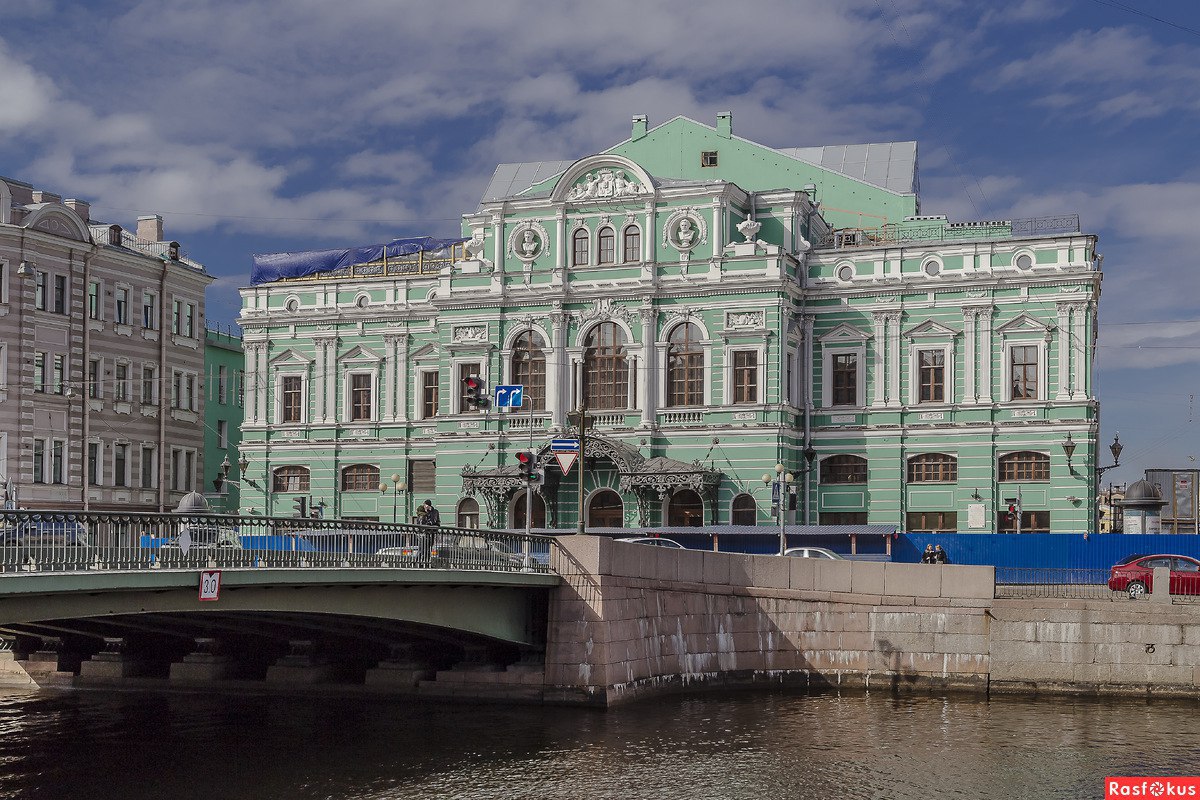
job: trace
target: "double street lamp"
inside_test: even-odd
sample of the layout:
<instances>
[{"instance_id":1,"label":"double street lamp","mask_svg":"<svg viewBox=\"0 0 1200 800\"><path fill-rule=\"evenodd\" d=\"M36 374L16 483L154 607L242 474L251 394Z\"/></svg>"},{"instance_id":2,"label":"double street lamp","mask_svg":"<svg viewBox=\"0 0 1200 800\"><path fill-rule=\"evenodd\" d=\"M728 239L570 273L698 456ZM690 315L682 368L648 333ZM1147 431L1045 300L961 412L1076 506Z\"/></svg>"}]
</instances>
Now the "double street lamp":
<instances>
[{"instance_id":1,"label":"double street lamp","mask_svg":"<svg viewBox=\"0 0 1200 800\"><path fill-rule=\"evenodd\" d=\"M1094 532L1099 532L1099 502L1101 479L1104 472L1120 466L1120 456L1123 450L1123 446L1119 440L1119 432L1114 437L1114 441L1109 447L1114 463L1104 466L1097 466L1095 470L1095 487L1092 526ZM1074 475L1074 470L1071 464L1073 454L1076 448L1076 444L1069 431L1067 436L1060 444L1066 458L1069 471Z\"/></svg>"},{"instance_id":2,"label":"double street lamp","mask_svg":"<svg viewBox=\"0 0 1200 800\"><path fill-rule=\"evenodd\" d=\"M399 494L407 489L406 483L399 474L395 473L390 477L394 488L393 507L393 524L397 523L397 516ZM387 483L380 483L379 488L381 494L385 494L389 491L389 487Z\"/></svg>"},{"instance_id":3,"label":"double street lamp","mask_svg":"<svg viewBox=\"0 0 1200 800\"><path fill-rule=\"evenodd\" d=\"M772 504L778 517L779 527L779 554L784 556L787 546L785 526L786 522L786 514L792 504L792 499L796 497L797 488L794 484L796 477L792 472L788 472L783 463L777 463L774 468L775 474L774 481L769 473L763 474L762 479L764 485L772 487ZM815 449L810 444L802 452L806 465L803 474L810 472L816 455Z\"/></svg>"}]
</instances>

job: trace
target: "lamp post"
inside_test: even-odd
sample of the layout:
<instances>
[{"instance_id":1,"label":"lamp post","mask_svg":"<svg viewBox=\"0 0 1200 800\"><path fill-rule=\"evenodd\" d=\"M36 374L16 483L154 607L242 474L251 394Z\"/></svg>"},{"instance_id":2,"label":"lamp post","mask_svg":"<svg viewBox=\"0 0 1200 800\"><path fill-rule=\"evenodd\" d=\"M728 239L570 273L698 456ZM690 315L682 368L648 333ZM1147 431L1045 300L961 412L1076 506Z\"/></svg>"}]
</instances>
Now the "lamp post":
<instances>
[{"instance_id":1,"label":"lamp post","mask_svg":"<svg viewBox=\"0 0 1200 800\"><path fill-rule=\"evenodd\" d=\"M1094 516L1094 521L1093 528L1097 533L1099 528L1099 498L1101 479L1104 472L1119 466L1119 461L1123 448L1119 440L1119 432L1114 435L1114 441L1109 447L1114 460L1113 464L1096 468L1095 483L1095 503L1093 512ZM1110 513L1112 512L1111 491L1109 501ZM1116 532L1114 527L1112 532Z\"/></svg>"},{"instance_id":2,"label":"lamp post","mask_svg":"<svg viewBox=\"0 0 1200 800\"><path fill-rule=\"evenodd\" d=\"M786 550L786 535L785 531L787 498L791 493L795 476L790 472L786 472L783 463L776 463L775 468L776 477L773 482L771 474L763 474L762 479L764 484L772 486L772 504L777 514L779 523L779 554L783 555Z\"/></svg>"},{"instance_id":3,"label":"lamp post","mask_svg":"<svg viewBox=\"0 0 1200 800\"><path fill-rule=\"evenodd\" d=\"M397 519L398 499L401 492L407 489L406 483L398 473L392 473L391 478L394 487L393 506L393 524L397 524ZM380 483L379 487L381 494L386 494L389 490L387 483Z\"/></svg>"},{"instance_id":4,"label":"lamp post","mask_svg":"<svg viewBox=\"0 0 1200 800\"><path fill-rule=\"evenodd\" d=\"M217 490L220 494L227 481L228 475L232 466L226 453L220 466L220 478L219 482L214 481L217 485ZM226 513L229 513L229 496L227 492L225 494L225 507Z\"/></svg>"}]
</instances>

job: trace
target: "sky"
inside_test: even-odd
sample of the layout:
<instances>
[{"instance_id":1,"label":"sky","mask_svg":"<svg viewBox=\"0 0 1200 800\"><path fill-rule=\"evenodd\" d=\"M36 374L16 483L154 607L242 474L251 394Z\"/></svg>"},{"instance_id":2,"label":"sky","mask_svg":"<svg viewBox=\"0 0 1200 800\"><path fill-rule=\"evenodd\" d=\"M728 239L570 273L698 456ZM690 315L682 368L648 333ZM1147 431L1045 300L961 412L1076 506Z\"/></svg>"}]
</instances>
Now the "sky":
<instances>
[{"instance_id":1,"label":"sky","mask_svg":"<svg viewBox=\"0 0 1200 800\"><path fill-rule=\"evenodd\" d=\"M93 218L132 228L138 214L161 213L167 233L217 278L207 296L210 323L233 323L254 254L379 243L404 235L457 236L461 213L473 211L497 163L579 158L627 138L632 115L647 114L653 126L681 114L711 125L719 111L733 111L735 134L775 147L918 140L923 213L945 213L957 221L1078 213L1084 230L1098 235L1104 273L1096 378L1105 447L1120 432L1123 466L1105 473L1104 483L1137 480L1145 468L1200 468L1195 404L1200 346L1200 303L1191 246L1200 213L1200 165L1195 156L1200 108L1200 3L1184 0L751 0L747 2L604 0L582 3L534 1L255 0L0 0L0 173L55 193L90 201Z\"/></svg>"}]
</instances>

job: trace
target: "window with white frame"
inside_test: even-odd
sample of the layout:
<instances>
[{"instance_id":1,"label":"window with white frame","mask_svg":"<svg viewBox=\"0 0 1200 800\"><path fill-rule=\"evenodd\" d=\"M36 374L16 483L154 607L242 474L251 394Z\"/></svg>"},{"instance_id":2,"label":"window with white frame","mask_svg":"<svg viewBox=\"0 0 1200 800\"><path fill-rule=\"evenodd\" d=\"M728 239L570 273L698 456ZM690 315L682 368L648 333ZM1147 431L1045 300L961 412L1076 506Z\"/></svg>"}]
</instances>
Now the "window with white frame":
<instances>
[{"instance_id":1,"label":"window with white frame","mask_svg":"<svg viewBox=\"0 0 1200 800\"><path fill-rule=\"evenodd\" d=\"M35 273L35 298L34 305L35 309L44 311L48 309L48 285L49 275L46 271L37 270Z\"/></svg>"},{"instance_id":2,"label":"window with white frame","mask_svg":"<svg viewBox=\"0 0 1200 800\"><path fill-rule=\"evenodd\" d=\"M66 483L67 469L67 450L66 443L61 440L52 440L51 445L49 479L50 483L62 485Z\"/></svg>"},{"instance_id":3,"label":"window with white frame","mask_svg":"<svg viewBox=\"0 0 1200 800\"><path fill-rule=\"evenodd\" d=\"M953 346L950 342L930 344L910 342L908 375L909 381L908 400L911 405L954 403L955 375Z\"/></svg>"},{"instance_id":4,"label":"window with white frame","mask_svg":"<svg viewBox=\"0 0 1200 800\"><path fill-rule=\"evenodd\" d=\"M297 374L285 374L278 376L276 386L276 419L282 424L299 424L305 422L305 385L304 376Z\"/></svg>"},{"instance_id":5,"label":"window with white frame","mask_svg":"<svg viewBox=\"0 0 1200 800\"><path fill-rule=\"evenodd\" d=\"M861 340L850 345L822 343L822 356L821 406L825 408L848 407L861 407L865 405L865 345Z\"/></svg>"},{"instance_id":6,"label":"window with white frame","mask_svg":"<svg viewBox=\"0 0 1200 800\"><path fill-rule=\"evenodd\" d=\"M438 370L423 370L419 372L421 389L420 400L420 419L431 418L438 415L440 406L439 395L440 374Z\"/></svg>"},{"instance_id":7,"label":"window with white frame","mask_svg":"<svg viewBox=\"0 0 1200 800\"><path fill-rule=\"evenodd\" d=\"M34 438L32 442L33 456L33 471L32 482L36 484L46 484L46 466L47 440L40 438Z\"/></svg>"},{"instance_id":8,"label":"window with white frame","mask_svg":"<svg viewBox=\"0 0 1200 800\"><path fill-rule=\"evenodd\" d=\"M45 393L47 388L47 354L43 352L34 352L34 382L33 391L36 393Z\"/></svg>"},{"instance_id":9,"label":"window with white frame","mask_svg":"<svg viewBox=\"0 0 1200 800\"><path fill-rule=\"evenodd\" d=\"M96 320L102 319L102 284L98 281L91 281L88 286L87 309L88 318Z\"/></svg>"},{"instance_id":10,"label":"window with white frame","mask_svg":"<svg viewBox=\"0 0 1200 800\"><path fill-rule=\"evenodd\" d=\"M88 375L87 379L88 385L87 396L92 399L98 399L102 397L102 359L97 358L89 359L88 368Z\"/></svg>"},{"instance_id":11,"label":"window with white frame","mask_svg":"<svg viewBox=\"0 0 1200 800\"><path fill-rule=\"evenodd\" d=\"M7 262L0 261L0 303L9 303L8 292L8 282L9 270Z\"/></svg>"},{"instance_id":12,"label":"window with white frame","mask_svg":"<svg viewBox=\"0 0 1200 800\"><path fill-rule=\"evenodd\" d=\"M54 354L52 364L52 379L53 393L59 395L64 395L66 390L66 378L67 368L65 355Z\"/></svg>"},{"instance_id":13,"label":"window with white frame","mask_svg":"<svg viewBox=\"0 0 1200 800\"><path fill-rule=\"evenodd\" d=\"M623 259L625 263L629 263L641 261L642 256L641 251L642 247L641 232L639 227L635 225L629 225L623 232Z\"/></svg>"},{"instance_id":14,"label":"window with white frame","mask_svg":"<svg viewBox=\"0 0 1200 800\"><path fill-rule=\"evenodd\" d=\"M191 491L194 484L194 462L195 454L193 450L182 448L172 448L171 455L171 490L179 492Z\"/></svg>"},{"instance_id":15,"label":"window with white frame","mask_svg":"<svg viewBox=\"0 0 1200 800\"><path fill-rule=\"evenodd\" d=\"M148 290L143 292L142 315L142 328L148 330L154 330L157 326L157 294Z\"/></svg>"},{"instance_id":16,"label":"window with white frame","mask_svg":"<svg viewBox=\"0 0 1200 800\"><path fill-rule=\"evenodd\" d=\"M158 392L157 367L154 365L143 365L142 371L141 394L141 403L144 405L155 405L158 400Z\"/></svg>"},{"instance_id":17,"label":"window with white frame","mask_svg":"<svg viewBox=\"0 0 1200 800\"><path fill-rule=\"evenodd\" d=\"M67 314L68 282L67 276L63 275L54 275L54 291L52 309L54 313L63 314Z\"/></svg>"},{"instance_id":18,"label":"window with white frame","mask_svg":"<svg viewBox=\"0 0 1200 800\"><path fill-rule=\"evenodd\" d=\"M103 478L102 474L103 452L103 446L101 442L97 441L88 442L87 469L87 478L89 486L98 486L102 485Z\"/></svg>"},{"instance_id":19,"label":"window with white frame","mask_svg":"<svg viewBox=\"0 0 1200 800\"><path fill-rule=\"evenodd\" d=\"M228 421L223 419L217 420L216 429L218 444L219 449L224 450L228 448L229 439L228 438Z\"/></svg>"},{"instance_id":20,"label":"window with white frame","mask_svg":"<svg viewBox=\"0 0 1200 800\"><path fill-rule=\"evenodd\" d=\"M129 288L125 287L117 287L115 291L114 300L114 323L118 325L129 325L129 314L130 292Z\"/></svg>"},{"instance_id":21,"label":"window with white frame","mask_svg":"<svg viewBox=\"0 0 1200 800\"><path fill-rule=\"evenodd\" d=\"M1005 400L1018 402L1043 400L1046 396L1047 371L1046 344L1044 335L1036 338L1019 338L1005 341L1003 347L1004 358L1002 379L1007 387Z\"/></svg>"},{"instance_id":22,"label":"window with white frame","mask_svg":"<svg viewBox=\"0 0 1200 800\"><path fill-rule=\"evenodd\" d=\"M113 444L113 486L118 487L129 487L129 443L118 442Z\"/></svg>"},{"instance_id":23,"label":"window with white frame","mask_svg":"<svg viewBox=\"0 0 1200 800\"><path fill-rule=\"evenodd\" d=\"M113 392L113 398L114 402L129 402L130 398L129 373L129 365L126 363L116 363L114 367Z\"/></svg>"},{"instance_id":24,"label":"window with white frame","mask_svg":"<svg viewBox=\"0 0 1200 800\"><path fill-rule=\"evenodd\" d=\"M352 372L347 374L347 383L349 420L353 422L370 421L374 418L374 374L369 372Z\"/></svg>"},{"instance_id":25,"label":"window with white frame","mask_svg":"<svg viewBox=\"0 0 1200 800\"><path fill-rule=\"evenodd\" d=\"M141 480L140 484L142 489L154 489L158 487L157 470L157 452L155 447L144 445L141 448L141 459L140 464L141 476Z\"/></svg>"},{"instance_id":26,"label":"window with white frame","mask_svg":"<svg viewBox=\"0 0 1200 800\"><path fill-rule=\"evenodd\" d=\"M0 342L0 391L7 390L8 360L8 348L6 342Z\"/></svg>"},{"instance_id":27,"label":"window with white frame","mask_svg":"<svg viewBox=\"0 0 1200 800\"><path fill-rule=\"evenodd\" d=\"M196 307L194 303L185 304L183 324L183 335L188 338L195 338Z\"/></svg>"},{"instance_id":28,"label":"window with white frame","mask_svg":"<svg viewBox=\"0 0 1200 800\"><path fill-rule=\"evenodd\" d=\"M728 385L732 388L730 401L734 404L755 404L760 402L759 381L760 354L758 350L746 350L740 349L730 352L731 363L730 380Z\"/></svg>"},{"instance_id":29,"label":"window with white frame","mask_svg":"<svg viewBox=\"0 0 1200 800\"><path fill-rule=\"evenodd\" d=\"M616 237L614 229L610 226L603 226L598 233L598 264L610 264L615 263L616 253Z\"/></svg>"}]
</instances>

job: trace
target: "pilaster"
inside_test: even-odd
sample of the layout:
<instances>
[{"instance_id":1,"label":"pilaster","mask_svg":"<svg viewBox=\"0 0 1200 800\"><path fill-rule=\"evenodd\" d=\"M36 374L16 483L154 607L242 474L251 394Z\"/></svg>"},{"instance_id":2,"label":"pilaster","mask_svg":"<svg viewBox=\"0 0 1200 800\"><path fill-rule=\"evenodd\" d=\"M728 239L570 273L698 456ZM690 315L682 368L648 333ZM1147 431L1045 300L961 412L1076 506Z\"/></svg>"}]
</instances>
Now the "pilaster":
<instances>
[{"instance_id":1,"label":"pilaster","mask_svg":"<svg viewBox=\"0 0 1200 800\"><path fill-rule=\"evenodd\" d=\"M656 384L658 380L657 362L655 356L655 345L657 312L652 303L648 302L637 310L641 324L643 370L635 370L635 379L639 386L639 392L642 409L641 427L652 427L656 420L658 393Z\"/></svg>"},{"instance_id":2,"label":"pilaster","mask_svg":"<svg viewBox=\"0 0 1200 800\"><path fill-rule=\"evenodd\" d=\"M993 357L993 318L995 311L994 307L990 306L979 310L980 330L980 352L977 361L980 373L979 400L989 404L994 402L992 383Z\"/></svg>"}]
</instances>

